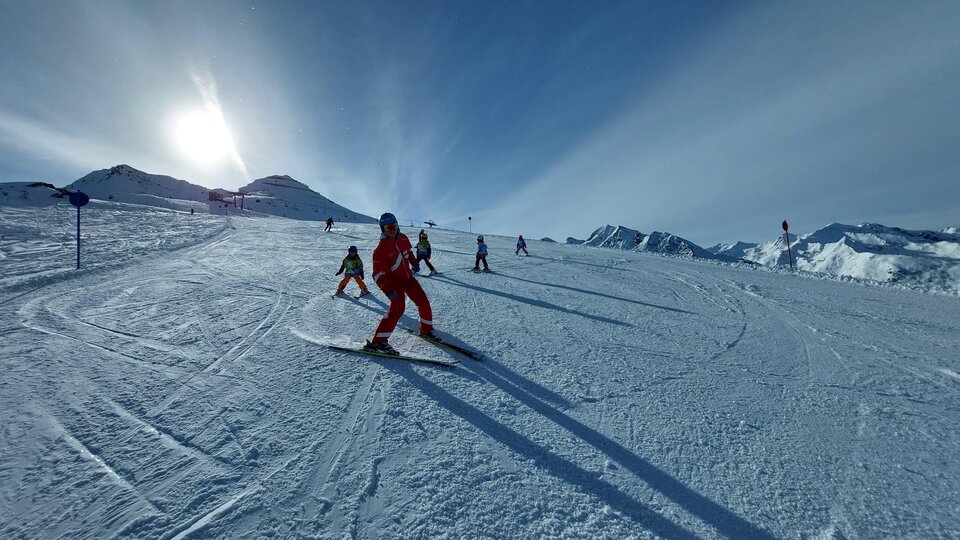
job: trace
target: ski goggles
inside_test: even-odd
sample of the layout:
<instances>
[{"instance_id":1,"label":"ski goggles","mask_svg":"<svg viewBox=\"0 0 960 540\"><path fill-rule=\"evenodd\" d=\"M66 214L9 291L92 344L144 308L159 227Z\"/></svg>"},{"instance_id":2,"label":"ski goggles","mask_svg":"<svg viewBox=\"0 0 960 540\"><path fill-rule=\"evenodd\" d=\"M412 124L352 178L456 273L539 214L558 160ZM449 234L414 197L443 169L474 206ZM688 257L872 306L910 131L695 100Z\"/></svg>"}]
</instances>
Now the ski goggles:
<instances>
[{"instance_id":1,"label":"ski goggles","mask_svg":"<svg viewBox=\"0 0 960 540\"><path fill-rule=\"evenodd\" d=\"M384 232L394 232L398 231L399 227L398 224L394 223L388 223L390 224L385 224L383 227Z\"/></svg>"}]
</instances>

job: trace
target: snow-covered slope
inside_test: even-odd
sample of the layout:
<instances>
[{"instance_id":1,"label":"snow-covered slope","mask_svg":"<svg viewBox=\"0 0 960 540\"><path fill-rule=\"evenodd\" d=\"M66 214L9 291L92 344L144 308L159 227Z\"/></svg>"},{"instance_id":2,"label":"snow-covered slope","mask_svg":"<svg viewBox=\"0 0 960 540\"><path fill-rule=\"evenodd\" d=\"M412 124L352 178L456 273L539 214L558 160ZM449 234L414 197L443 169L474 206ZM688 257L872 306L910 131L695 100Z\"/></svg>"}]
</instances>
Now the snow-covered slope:
<instances>
[{"instance_id":1,"label":"snow-covered slope","mask_svg":"<svg viewBox=\"0 0 960 540\"><path fill-rule=\"evenodd\" d=\"M315 192L305 185L286 175L279 175L258 179L240 189L247 194L244 203L244 208L262 213L296 219L325 221L329 216L337 222L342 221L356 223L375 223L376 219L353 211L335 203Z\"/></svg>"},{"instance_id":2,"label":"snow-covered slope","mask_svg":"<svg viewBox=\"0 0 960 540\"><path fill-rule=\"evenodd\" d=\"M137 258L155 256L196 244L222 232L229 226L229 219L199 212L195 215L155 207L134 205L94 199L81 210L81 270L76 269L77 245L76 231L77 210L64 198L50 197L58 190L47 188L27 188L28 192L38 197L28 202L15 196L13 201L0 198L0 292L21 290L72 276L124 265ZM7 189L0 184L0 193Z\"/></svg>"},{"instance_id":3,"label":"snow-covered slope","mask_svg":"<svg viewBox=\"0 0 960 540\"><path fill-rule=\"evenodd\" d=\"M88 233L125 263L54 276L28 289L0 289L0 537L5 538L699 538L947 538L960 531L960 413L960 298L887 287L875 287L681 258L528 241L529 257L514 257L513 238L489 235L491 274L472 274L474 235L446 230L432 230L433 264L444 274L419 280L433 306L433 320L444 338L464 341L484 353L484 361L471 361L398 330L390 341L406 353L461 361L452 369L333 351L324 343L361 342L372 335L388 304L380 292L362 299L330 298L347 245L358 245L366 265L380 233L375 225L341 224L326 234L321 223L277 219L205 216L230 225L200 243L149 252L142 225L183 213L102 202L105 219L91 221ZM5 232L0 269L7 277L9 255L39 232L50 208L20 207ZM177 234L199 240L213 228L206 221L186 221ZM16 269L43 272L46 254L20 254ZM403 327L416 327L417 309L409 303Z\"/></svg>"},{"instance_id":4,"label":"snow-covered slope","mask_svg":"<svg viewBox=\"0 0 960 540\"><path fill-rule=\"evenodd\" d=\"M915 231L875 224L846 225L835 223L816 231L791 240L791 249L797 268L804 270L948 292L960 295L960 235L953 228L940 231ZM716 253L734 255L739 252L741 258L770 266L785 266L789 264L786 246L782 236L772 241L756 245L737 243L735 247L713 246Z\"/></svg>"},{"instance_id":5,"label":"snow-covered slope","mask_svg":"<svg viewBox=\"0 0 960 540\"><path fill-rule=\"evenodd\" d=\"M210 192L216 192L232 205L235 197L225 189L210 189L168 176L149 174L126 165L119 165L111 168L93 172L67 186L72 191L79 190L96 199L133 203L187 211L191 209L214 213L224 213L220 202L210 201ZM375 219L350 210L333 202L288 176L278 175L255 180L237 191L248 194L241 203L246 211L295 219L324 221L331 216L336 221L364 223L374 223ZM237 206L241 205L240 197L236 197Z\"/></svg>"},{"instance_id":6,"label":"snow-covered slope","mask_svg":"<svg viewBox=\"0 0 960 540\"><path fill-rule=\"evenodd\" d=\"M7 183L0 183L0 207L42 206L56 204L67 200L68 195L66 191L51 184L40 182L11 182Z\"/></svg>"},{"instance_id":7,"label":"snow-covered slope","mask_svg":"<svg viewBox=\"0 0 960 540\"><path fill-rule=\"evenodd\" d=\"M648 235L642 233L636 230L621 226L606 225L594 231L587 240L582 243L584 246L653 253L683 257L695 257L707 259L733 260L726 256L714 254L687 240L669 233L655 231Z\"/></svg>"},{"instance_id":8,"label":"snow-covered slope","mask_svg":"<svg viewBox=\"0 0 960 540\"><path fill-rule=\"evenodd\" d=\"M92 172L68 185L67 189L74 191L82 191L93 199L140 204L188 211L191 207L196 210L209 211L208 201L210 189L168 176L145 173L127 165L118 165L111 168Z\"/></svg>"}]
</instances>

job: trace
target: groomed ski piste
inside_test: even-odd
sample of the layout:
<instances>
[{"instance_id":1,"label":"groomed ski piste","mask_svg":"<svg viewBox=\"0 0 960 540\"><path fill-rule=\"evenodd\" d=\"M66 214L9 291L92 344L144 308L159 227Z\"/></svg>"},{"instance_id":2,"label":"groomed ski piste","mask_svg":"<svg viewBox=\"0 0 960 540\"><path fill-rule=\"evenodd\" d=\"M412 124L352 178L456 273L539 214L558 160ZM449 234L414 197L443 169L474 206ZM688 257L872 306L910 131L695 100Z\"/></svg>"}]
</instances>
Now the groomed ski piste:
<instances>
[{"instance_id":1,"label":"groomed ski piste","mask_svg":"<svg viewBox=\"0 0 960 540\"><path fill-rule=\"evenodd\" d=\"M338 224L327 234L322 223L282 219L205 216L94 201L89 207L89 259L75 272L70 207L4 208L0 286L0 538L905 538L960 536L960 301L952 296L857 284L692 260L528 241L529 257L514 257L514 239L486 234L493 274L473 274L475 234L429 230L439 276L418 279L432 301L437 329L485 355L477 362L398 330L390 342L404 354L460 361L452 368L334 351L328 343L364 343L388 305L380 292L361 299L331 297L338 279L334 275L350 244L358 245L367 270L380 232L375 225ZM415 329L417 311L410 302L401 324ZM177 241L155 241L173 226ZM400 228L413 239L420 228Z\"/></svg>"}]
</instances>

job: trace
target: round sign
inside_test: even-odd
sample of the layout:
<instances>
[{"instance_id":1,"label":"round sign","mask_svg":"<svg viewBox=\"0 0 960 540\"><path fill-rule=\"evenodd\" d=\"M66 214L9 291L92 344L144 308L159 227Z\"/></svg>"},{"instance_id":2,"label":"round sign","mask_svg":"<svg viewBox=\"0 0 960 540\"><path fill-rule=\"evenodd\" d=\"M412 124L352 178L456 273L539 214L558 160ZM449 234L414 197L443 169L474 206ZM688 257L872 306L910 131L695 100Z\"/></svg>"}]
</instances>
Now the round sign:
<instances>
[{"instance_id":1,"label":"round sign","mask_svg":"<svg viewBox=\"0 0 960 540\"><path fill-rule=\"evenodd\" d=\"M82 192L78 192L70 194L69 200L72 205L79 208L89 203L89 196Z\"/></svg>"},{"instance_id":2,"label":"round sign","mask_svg":"<svg viewBox=\"0 0 960 540\"><path fill-rule=\"evenodd\" d=\"M782 224L782 227L784 231L788 231L788 224L786 220L784 220Z\"/></svg>"}]
</instances>

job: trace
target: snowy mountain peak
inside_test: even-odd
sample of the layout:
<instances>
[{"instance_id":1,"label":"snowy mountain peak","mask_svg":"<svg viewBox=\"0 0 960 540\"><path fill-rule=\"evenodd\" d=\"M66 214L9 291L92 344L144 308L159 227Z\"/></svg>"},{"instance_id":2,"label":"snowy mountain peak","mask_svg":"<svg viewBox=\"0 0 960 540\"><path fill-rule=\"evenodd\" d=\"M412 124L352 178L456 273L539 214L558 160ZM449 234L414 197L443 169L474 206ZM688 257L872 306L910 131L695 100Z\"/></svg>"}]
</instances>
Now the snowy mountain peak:
<instances>
[{"instance_id":1,"label":"snowy mountain peak","mask_svg":"<svg viewBox=\"0 0 960 540\"><path fill-rule=\"evenodd\" d=\"M797 268L804 270L952 292L960 292L960 234L948 228L939 231L909 230L872 223L853 225L832 223L814 232L795 237L791 234L791 252ZM710 249L715 253L741 257L746 260L769 266L788 266L789 258L783 236L779 234L774 240L756 245L741 243L733 244L744 247L738 255L736 248L725 248L720 244Z\"/></svg>"},{"instance_id":2,"label":"snowy mountain peak","mask_svg":"<svg viewBox=\"0 0 960 540\"><path fill-rule=\"evenodd\" d=\"M157 175L144 172L125 164L120 164L113 167L92 172L70 184L67 189L82 191L94 199L108 200L165 207L202 206L207 199L209 190L207 188L165 175ZM169 201L184 201L183 204L175 204Z\"/></svg>"},{"instance_id":3,"label":"snowy mountain peak","mask_svg":"<svg viewBox=\"0 0 960 540\"><path fill-rule=\"evenodd\" d=\"M597 229L590 235L583 245L594 247L602 247L625 250L631 250L641 243L644 237L639 231L622 226L613 226L608 224Z\"/></svg>"},{"instance_id":4,"label":"snowy mountain peak","mask_svg":"<svg viewBox=\"0 0 960 540\"><path fill-rule=\"evenodd\" d=\"M297 189L309 191L315 193L311 188L304 184L287 175L273 175L255 180L240 190L247 192L256 191L267 191L269 192L276 191L272 188L280 188Z\"/></svg>"},{"instance_id":5,"label":"snowy mountain peak","mask_svg":"<svg viewBox=\"0 0 960 540\"><path fill-rule=\"evenodd\" d=\"M234 207L265 214L304 220L325 220L331 216L337 221L372 223L374 219L348 209L331 201L288 175L273 175L253 181L239 190L247 195L243 200L234 200L233 191L222 189L210 189L168 176L151 174L138 170L124 163L107 169L95 171L72 183L68 189L84 191L93 199L109 200L185 210L196 209L218 213L230 211Z\"/></svg>"},{"instance_id":6,"label":"snowy mountain peak","mask_svg":"<svg viewBox=\"0 0 960 540\"><path fill-rule=\"evenodd\" d=\"M355 212L333 202L316 192L306 185L287 175L271 175L254 181L239 189L246 194L244 205L246 209L268 214L304 220L325 220L330 216L336 221L344 221L360 223L376 223L374 218Z\"/></svg>"},{"instance_id":7,"label":"snowy mountain peak","mask_svg":"<svg viewBox=\"0 0 960 540\"><path fill-rule=\"evenodd\" d=\"M739 241L732 244L720 243L705 249L712 253L725 255L737 259L743 258L746 251L757 247L758 243L750 243Z\"/></svg>"},{"instance_id":8,"label":"snowy mountain peak","mask_svg":"<svg viewBox=\"0 0 960 540\"><path fill-rule=\"evenodd\" d=\"M647 235L637 230L620 225L618 226L606 225L594 231L582 245L632 251L657 253L684 257L729 260L727 256L714 254L687 240L670 233L655 231Z\"/></svg>"}]
</instances>

